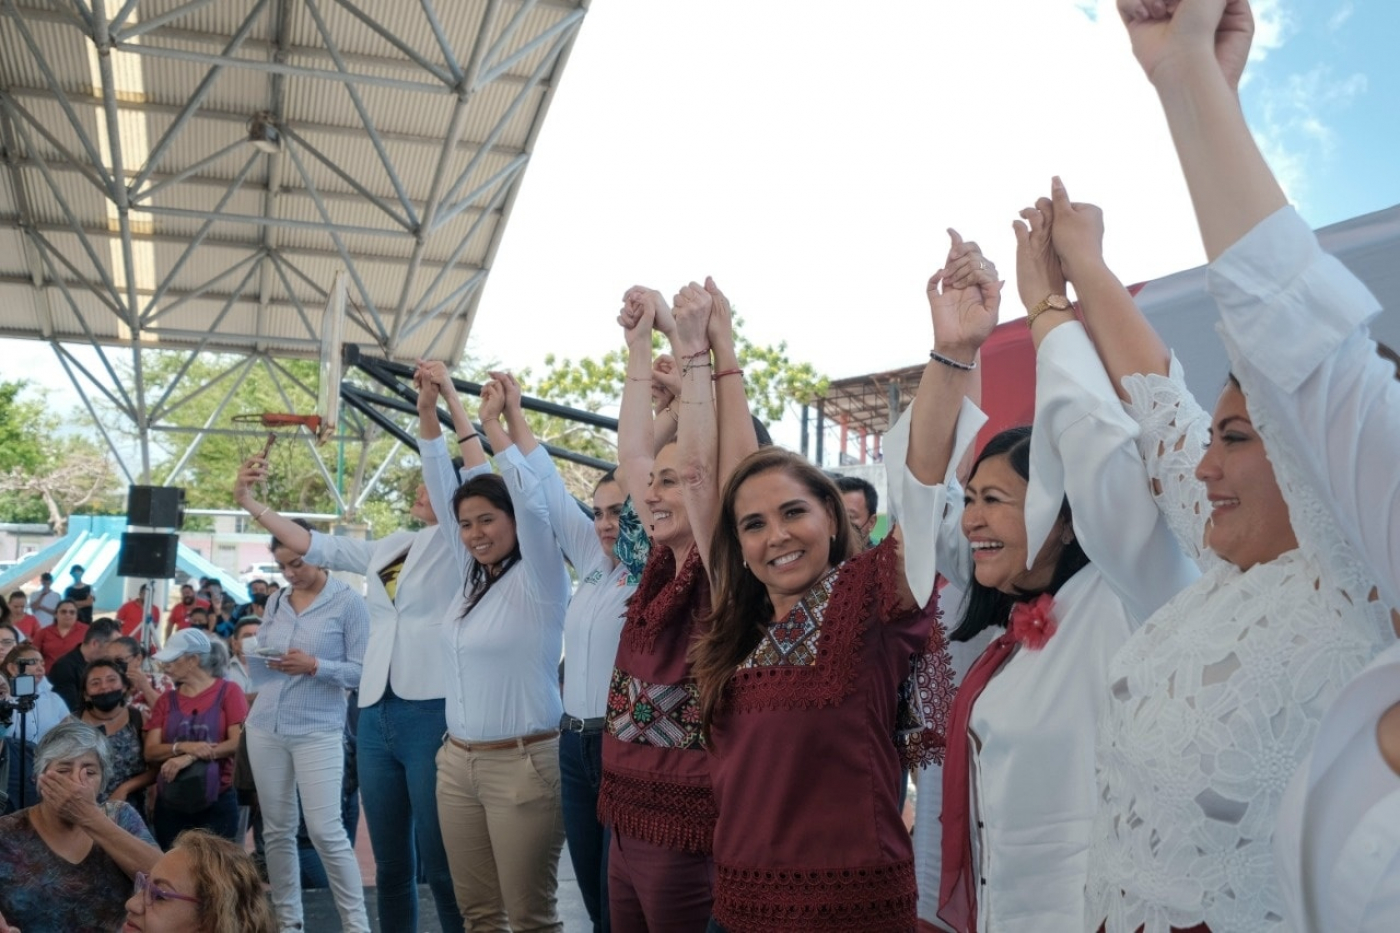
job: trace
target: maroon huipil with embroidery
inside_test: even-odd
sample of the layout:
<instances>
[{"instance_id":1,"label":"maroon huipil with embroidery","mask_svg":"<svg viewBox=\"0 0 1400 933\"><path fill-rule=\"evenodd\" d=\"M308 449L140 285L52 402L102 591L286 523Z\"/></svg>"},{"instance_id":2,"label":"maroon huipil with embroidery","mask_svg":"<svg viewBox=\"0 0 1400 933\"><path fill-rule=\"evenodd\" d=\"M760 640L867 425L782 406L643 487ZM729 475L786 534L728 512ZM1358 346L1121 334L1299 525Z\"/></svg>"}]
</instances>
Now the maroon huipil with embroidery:
<instances>
[{"instance_id":1,"label":"maroon huipil with embroidery","mask_svg":"<svg viewBox=\"0 0 1400 933\"><path fill-rule=\"evenodd\" d=\"M934 604L924 611L898 607L900 565L893 541L854 557L822 578L783 621L769 625L759 646L735 673L711 730L712 777L719 814L714 850L717 872L714 917L730 933L841 931L908 933L916 924L917 894L912 845L897 804L902 760L915 764L941 760L946 719L953 692L951 670Z\"/></svg>"},{"instance_id":2,"label":"maroon huipil with embroidery","mask_svg":"<svg viewBox=\"0 0 1400 933\"><path fill-rule=\"evenodd\" d=\"M711 851L716 812L710 781L710 761L700 731L698 693L686 655L710 609L708 580L697 550L692 546L677 574L672 549L653 545L637 590L628 606L609 693L603 742L603 774L599 796L599 818L621 834L663 847L704 855Z\"/></svg>"}]
</instances>

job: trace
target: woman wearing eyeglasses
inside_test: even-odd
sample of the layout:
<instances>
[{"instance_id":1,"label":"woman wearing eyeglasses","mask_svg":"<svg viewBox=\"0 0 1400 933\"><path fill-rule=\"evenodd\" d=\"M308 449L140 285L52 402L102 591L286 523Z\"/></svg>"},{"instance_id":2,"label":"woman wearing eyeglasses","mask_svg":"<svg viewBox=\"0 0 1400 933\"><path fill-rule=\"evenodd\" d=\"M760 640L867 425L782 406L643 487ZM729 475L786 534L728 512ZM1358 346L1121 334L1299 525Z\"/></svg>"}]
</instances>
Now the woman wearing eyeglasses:
<instances>
[{"instance_id":1,"label":"woman wearing eyeglasses","mask_svg":"<svg viewBox=\"0 0 1400 933\"><path fill-rule=\"evenodd\" d=\"M38 776L39 800L35 805L0 819L0 931L21 930L25 933L111 933L119 928L125 915L124 903L139 872L149 872L162 856L138 814L127 803L96 803L112 762L103 734L87 724L69 721L56 726L45 735L34 755L34 771Z\"/></svg>"},{"instance_id":2,"label":"woman wearing eyeglasses","mask_svg":"<svg viewBox=\"0 0 1400 933\"><path fill-rule=\"evenodd\" d=\"M271 933L276 927L254 862L237 845L201 830L188 830L177 839L174 846L147 873L137 872L134 891L126 902L126 933Z\"/></svg>"}]
</instances>

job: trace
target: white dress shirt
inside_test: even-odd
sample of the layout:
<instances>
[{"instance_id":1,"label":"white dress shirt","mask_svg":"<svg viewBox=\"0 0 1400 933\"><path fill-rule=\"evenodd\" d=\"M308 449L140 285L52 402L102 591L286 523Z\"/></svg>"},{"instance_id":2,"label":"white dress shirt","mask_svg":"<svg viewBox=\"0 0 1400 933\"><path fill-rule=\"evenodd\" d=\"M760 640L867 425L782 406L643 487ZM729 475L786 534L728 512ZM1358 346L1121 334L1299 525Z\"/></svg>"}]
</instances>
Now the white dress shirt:
<instances>
[{"instance_id":1,"label":"white dress shirt","mask_svg":"<svg viewBox=\"0 0 1400 933\"><path fill-rule=\"evenodd\" d=\"M557 669L562 653L563 622L570 591L569 577L542 496L526 494L535 484L524 456L513 445L495 456L511 497L521 557L464 616L467 600L461 589L474 560L458 534L450 536L455 562L457 595L444 620L442 645L448 653L446 712L449 734L463 742L499 740L557 729L562 713ZM453 516L452 499L459 478L449 459L442 437L419 442L424 478L436 515ZM464 472L463 480L490 470L483 465ZM540 447L530 456L549 456Z\"/></svg>"},{"instance_id":2,"label":"white dress shirt","mask_svg":"<svg viewBox=\"0 0 1400 933\"><path fill-rule=\"evenodd\" d=\"M458 568L448 537L456 538L456 522L439 519L444 523L413 531L398 531L374 542L313 532L305 560L314 565L365 575L370 619L369 641L360 682L359 704L363 709L380 701L388 684L398 697L408 700L440 699L446 695L447 661L441 647L444 621L461 591ZM395 597L391 598L378 572L401 557L405 557L397 581Z\"/></svg>"},{"instance_id":3,"label":"white dress shirt","mask_svg":"<svg viewBox=\"0 0 1400 933\"><path fill-rule=\"evenodd\" d=\"M1400 599L1400 388L1391 364L1377 356L1366 323L1381 310L1375 298L1338 260L1322 251L1314 234L1290 206L1262 221L1214 262L1207 283L1220 305L1226 347L1260 429L1291 449L1295 466L1318 491L1389 605ZM1311 755L1295 772L1280 809L1274 844L1277 872L1291 929L1300 933L1379 933L1400 930L1400 778L1379 759L1375 728L1381 714L1400 700L1400 648L1393 643L1347 686L1326 713Z\"/></svg>"},{"instance_id":4,"label":"white dress shirt","mask_svg":"<svg viewBox=\"0 0 1400 933\"><path fill-rule=\"evenodd\" d=\"M525 478L534 488L527 489L527 495L542 495L558 543L578 576L578 585L570 601L564 620L564 648L565 670L563 692L563 710L579 720L604 716L628 599L634 592L641 575L604 552L591 517L586 515L567 490L549 455L526 457L532 479Z\"/></svg>"},{"instance_id":5,"label":"white dress shirt","mask_svg":"<svg viewBox=\"0 0 1400 933\"><path fill-rule=\"evenodd\" d=\"M1068 494L1078 538L1093 562L1060 587L1053 604L1058 630L1041 650L1018 649L989 682L973 708L970 788L974 805L973 846L979 874L978 930L1017 933L1083 933L1086 925L1084 891L1091 828L1097 801L1094 767L1095 722L1107 699L1106 674L1110 661L1138 623L1196 576L1149 496L1145 471L1136 447L1137 426L1122 410L1081 324L1067 323L1051 331L1039 349L1031 470L1025 511L1030 555L1036 554ZM962 494L953 472L985 417L965 399L944 484L925 487L905 469L891 496L895 516L913 502L944 516L939 528L904 526L907 573L916 595L937 569L956 587L965 587L972 574L971 552L961 530ZM884 442L887 462L903 463L907 442L907 412ZM1115 590L1103 563L1123 585Z\"/></svg>"}]
</instances>

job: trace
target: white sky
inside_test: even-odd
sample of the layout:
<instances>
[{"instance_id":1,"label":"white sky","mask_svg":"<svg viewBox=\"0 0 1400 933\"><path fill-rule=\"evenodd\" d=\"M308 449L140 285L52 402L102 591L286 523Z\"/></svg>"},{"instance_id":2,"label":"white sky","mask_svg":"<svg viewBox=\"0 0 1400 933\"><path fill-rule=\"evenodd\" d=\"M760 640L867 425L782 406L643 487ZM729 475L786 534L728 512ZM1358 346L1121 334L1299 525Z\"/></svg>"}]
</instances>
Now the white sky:
<instances>
[{"instance_id":1,"label":"white sky","mask_svg":"<svg viewBox=\"0 0 1400 933\"><path fill-rule=\"evenodd\" d=\"M765 0L595 0L564 73L479 308L470 351L515 368L540 368L545 355L599 355L621 341L613 320L623 290L638 282L671 294L686 280L712 274L735 302L755 342L788 341L790 355L835 378L922 362L932 337L922 288L946 251L948 225L979 241L1010 280L1015 272L1011 219L1047 189L1052 172L1061 174L1075 199L1098 202L1108 213L1107 257L1125 281L1144 280L1199 264L1203 258L1183 183L1155 97L1135 64L1111 0L985 0L973 4L910 0L772 2ZM4 375L64 389L53 400L62 409L75 401L48 349L4 340ZM1004 318L1023 315L1010 281Z\"/></svg>"},{"instance_id":2,"label":"white sky","mask_svg":"<svg viewBox=\"0 0 1400 933\"><path fill-rule=\"evenodd\" d=\"M548 118L481 304L470 348L479 355L535 368L549 350L574 357L601 353L621 340L613 319L624 289L639 281L671 294L686 280L712 274L738 307L756 342L788 341L791 354L834 378L919 363L932 339L923 287L946 251L948 225L979 241L1009 279L1015 269L1010 221L1061 173L1073 197L1106 207L1109 258L1126 280L1146 279L1198 264L1203 259L1186 195L1155 97L1133 61L1117 17L1092 18L1072 0L997 0L993 2L806 2L599 0L590 11ZM1024 314L1014 299L1006 317Z\"/></svg>"}]
</instances>

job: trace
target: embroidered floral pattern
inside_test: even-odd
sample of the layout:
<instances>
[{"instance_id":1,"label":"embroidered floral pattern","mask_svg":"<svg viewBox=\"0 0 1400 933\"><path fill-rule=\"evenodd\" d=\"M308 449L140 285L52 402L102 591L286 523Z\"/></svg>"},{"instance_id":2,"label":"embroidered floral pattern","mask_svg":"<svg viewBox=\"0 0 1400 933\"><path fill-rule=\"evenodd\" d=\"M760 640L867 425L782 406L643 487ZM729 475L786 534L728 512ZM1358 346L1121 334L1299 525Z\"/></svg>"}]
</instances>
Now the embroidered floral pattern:
<instances>
[{"instance_id":1,"label":"embroidered floral pattern","mask_svg":"<svg viewBox=\"0 0 1400 933\"><path fill-rule=\"evenodd\" d=\"M739 667L744 668L782 666L810 667L816 664L821 631L821 622L836 579L836 571L832 570L816 583L812 590L795 606L786 619L768 627L759 646Z\"/></svg>"},{"instance_id":2,"label":"embroidered floral pattern","mask_svg":"<svg viewBox=\"0 0 1400 933\"><path fill-rule=\"evenodd\" d=\"M896 723L895 740L903 766L910 770L943 763L946 749L946 735L956 689L952 677L952 661L945 642L936 596L928 611L934 615L935 621L924 651L911 657L911 676L902 683Z\"/></svg>"},{"instance_id":3,"label":"embroidered floral pattern","mask_svg":"<svg viewBox=\"0 0 1400 933\"><path fill-rule=\"evenodd\" d=\"M607 731L622 741L668 748L687 749L704 748L704 743L700 728L699 691L693 683L674 685L648 684L620 669L615 669L610 687L607 709Z\"/></svg>"},{"instance_id":4,"label":"embroidered floral pattern","mask_svg":"<svg viewBox=\"0 0 1400 933\"><path fill-rule=\"evenodd\" d=\"M1254 933L1282 929L1283 904L1273 865L1271 838L1284 786L1313 743L1322 715L1342 687L1383 643L1367 588L1333 567L1337 544L1319 546L1336 528L1300 482L1286 451L1268 447L1301 547L1245 572L1204 552L1207 574L1168 603L1126 643L1109 667L1110 699L1100 719L1097 759L1101 798L1090 847L1087 895L1092 919L1106 918L1107 933L1159 933L1204 922L1210 929ZM1139 441L1162 510L1185 545L1199 544L1209 506L1193 469L1208 417L1189 395L1174 364L1172 379L1131 377L1124 381L1143 431ZM1267 427L1255 423L1268 444Z\"/></svg>"},{"instance_id":5,"label":"embroidered floral pattern","mask_svg":"<svg viewBox=\"0 0 1400 933\"><path fill-rule=\"evenodd\" d=\"M742 868L717 864L714 909L715 919L733 933L789 933L797 930L810 933L907 933L916 925L917 893L913 862L909 860L882 865L837 869L800 869Z\"/></svg>"}]
</instances>

